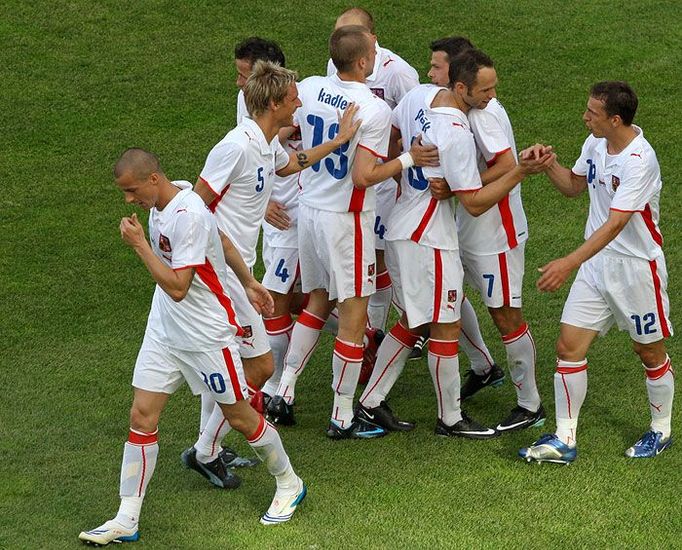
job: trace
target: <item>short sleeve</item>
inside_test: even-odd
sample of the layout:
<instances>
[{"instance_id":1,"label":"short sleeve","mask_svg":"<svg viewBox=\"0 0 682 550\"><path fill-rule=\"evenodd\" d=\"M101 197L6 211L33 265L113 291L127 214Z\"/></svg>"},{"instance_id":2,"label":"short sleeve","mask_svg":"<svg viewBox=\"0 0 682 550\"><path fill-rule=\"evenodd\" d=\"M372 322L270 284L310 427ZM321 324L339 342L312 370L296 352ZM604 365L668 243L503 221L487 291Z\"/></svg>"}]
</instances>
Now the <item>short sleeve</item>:
<instances>
[{"instance_id":1,"label":"short sleeve","mask_svg":"<svg viewBox=\"0 0 682 550\"><path fill-rule=\"evenodd\" d=\"M172 249L172 263L171 267L176 270L203 265L206 260L206 253L208 244L209 228L197 213L189 211L183 209L175 213L175 221L170 238Z\"/></svg>"},{"instance_id":2,"label":"short sleeve","mask_svg":"<svg viewBox=\"0 0 682 550\"><path fill-rule=\"evenodd\" d=\"M399 130L400 128L400 115L401 109L399 104L391 113L391 125L395 128Z\"/></svg>"},{"instance_id":3,"label":"short sleeve","mask_svg":"<svg viewBox=\"0 0 682 550\"><path fill-rule=\"evenodd\" d=\"M200 178L205 182L216 195L221 195L230 182L234 174L238 174L242 171L245 164L245 153L241 146L237 143L223 140L215 146L210 152L207 158L204 166L200 174Z\"/></svg>"},{"instance_id":4,"label":"short sleeve","mask_svg":"<svg viewBox=\"0 0 682 550\"><path fill-rule=\"evenodd\" d=\"M275 171L279 171L288 165L290 161L289 155L280 142L279 139L276 139L275 162Z\"/></svg>"},{"instance_id":5,"label":"short sleeve","mask_svg":"<svg viewBox=\"0 0 682 550\"><path fill-rule=\"evenodd\" d=\"M439 146L439 157L444 177L453 192L465 192L477 190L482 187L481 181L477 164L477 154L474 139L470 132L463 127L455 127L445 139L439 139L439 144L445 143L444 147Z\"/></svg>"},{"instance_id":6,"label":"short sleeve","mask_svg":"<svg viewBox=\"0 0 682 550\"><path fill-rule=\"evenodd\" d=\"M592 142L592 136L589 136L584 143L581 152L580 156L575 163L572 169L573 173L579 176L586 176L588 173L588 168L587 161L590 157L592 148L591 146Z\"/></svg>"},{"instance_id":7,"label":"short sleeve","mask_svg":"<svg viewBox=\"0 0 682 550\"><path fill-rule=\"evenodd\" d=\"M405 62L400 64L395 72L392 81L392 90L396 104L400 102L405 95L412 89L419 85L419 81L418 72Z\"/></svg>"},{"instance_id":8,"label":"short sleeve","mask_svg":"<svg viewBox=\"0 0 682 550\"><path fill-rule=\"evenodd\" d=\"M329 59L327 63L327 67L326 76L331 76L335 74L337 72L332 60L333 59Z\"/></svg>"},{"instance_id":9,"label":"short sleeve","mask_svg":"<svg viewBox=\"0 0 682 550\"><path fill-rule=\"evenodd\" d=\"M364 119L359 130L360 136L358 146L369 151L377 157L386 160L388 153L388 149L390 137L391 112L388 106L381 100L377 99L372 105L373 111L365 120L365 113L358 115Z\"/></svg>"},{"instance_id":10,"label":"short sleeve","mask_svg":"<svg viewBox=\"0 0 682 550\"><path fill-rule=\"evenodd\" d=\"M658 179L656 171L648 167L645 162L638 158L633 162L628 162L612 199L610 208L614 210L630 212L643 211L647 205L659 190L657 185ZM614 182L606 182L612 186Z\"/></svg>"},{"instance_id":11,"label":"short sleeve","mask_svg":"<svg viewBox=\"0 0 682 550\"><path fill-rule=\"evenodd\" d=\"M469 120L476 144L484 157L486 163L493 161L497 156L511 149L512 145L497 118L491 113L483 109L471 109Z\"/></svg>"}]
</instances>

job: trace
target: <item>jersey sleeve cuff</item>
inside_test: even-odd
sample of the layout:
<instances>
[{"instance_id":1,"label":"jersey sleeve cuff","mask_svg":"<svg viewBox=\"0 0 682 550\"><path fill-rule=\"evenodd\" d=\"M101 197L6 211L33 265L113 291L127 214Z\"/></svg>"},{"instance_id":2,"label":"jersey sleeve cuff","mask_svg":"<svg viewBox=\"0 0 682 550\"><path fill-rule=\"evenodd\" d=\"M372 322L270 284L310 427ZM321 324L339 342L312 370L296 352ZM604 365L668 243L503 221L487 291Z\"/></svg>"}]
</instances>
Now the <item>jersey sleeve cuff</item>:
<instances>
[{"instance_id":1,"label":"jersey sleeve cuff","mask_svg":"<svg viewBox=\"0 0 682 550\"><path fill-rule=\"evenodd\" d=\"M180 266L174 266L172 267L173 271L181 271L187 269L196 268L200 267L205 264L201 263L203 264L191 264Z\"/></svg>"},{"instance_id":2,"label":"jersey sleeve cuff","mask_svg":"<svg viewBox=\"0 0 682 550\"><path fill-rule=\"evenodd\" d=\"M479 190L482 189L482 186L478 186L478 187L473 188L457 189L452 191L457 194L460 193L465 193L474 192Z\"/></svg>"},{"instance_id":3,"label":"jersey sleeve cuff","mask_svg":"<svg viewBox=\"0 0 682 550\"><path fill-rule=\"evenodd\" d=\"M206 179L201 176L199 176L199 180L204 183L215 196L218 197L220 196L220 193L217 192Z\"/></svg>"},{"instance_id":4,"label":"jersey sleeve cuff","mask_svg":"<svg viewBox=\"0 0 682 550\"><path fill-rule=\"evenodd\" d=\"M511 147L507 147L507 148L497 152L491 157L491 159L486 161L487 167L489 168L494 165L499 157L509 151L511 151Z\"/></svg>"},{"instance_id":5,"label":"jersey sleeve cuff","mask_svg":"<svg viewBox=\"0 0 682 550\"><path fill-rule=\"evenodd\" d=\"M370 148L361 144L358 144L358 147L363 149L369 152L374 156L384 161L385 161L389 158L388 157L382 155Z\"/></svg>"},{"instance_id":6,"label":"jersey sleeve cuff","mask_svg":"<svg viewBox=\"0 0 682 550\"><path fill-rule=\"evenodd\" d=\"M618 212L629 213L633 213L642 212L645 210L641 209L624 209L620 208L610 207L609 211L610 210Z\"/></svg>"}]
</instances>

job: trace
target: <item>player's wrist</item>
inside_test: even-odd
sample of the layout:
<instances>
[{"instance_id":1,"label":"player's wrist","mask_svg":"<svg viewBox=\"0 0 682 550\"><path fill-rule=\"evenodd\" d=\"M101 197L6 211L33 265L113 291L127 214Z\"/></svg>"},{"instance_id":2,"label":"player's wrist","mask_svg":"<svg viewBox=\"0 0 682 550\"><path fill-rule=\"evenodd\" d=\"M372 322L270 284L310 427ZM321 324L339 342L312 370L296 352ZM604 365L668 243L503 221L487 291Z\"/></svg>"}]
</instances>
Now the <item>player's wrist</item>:
<instances>
[{"instance_id":1,"label":"player's wrist","mask_svg":"<svg viewBox=\"0 0 682 550\"><path fill-rule=\"evenodd\" d=\"M414 159L411 154L412 153L406 152L397 157L397 158L401 163L402 169L404 170L413 167L415 164Z\"/></svg>"}]
</instances>

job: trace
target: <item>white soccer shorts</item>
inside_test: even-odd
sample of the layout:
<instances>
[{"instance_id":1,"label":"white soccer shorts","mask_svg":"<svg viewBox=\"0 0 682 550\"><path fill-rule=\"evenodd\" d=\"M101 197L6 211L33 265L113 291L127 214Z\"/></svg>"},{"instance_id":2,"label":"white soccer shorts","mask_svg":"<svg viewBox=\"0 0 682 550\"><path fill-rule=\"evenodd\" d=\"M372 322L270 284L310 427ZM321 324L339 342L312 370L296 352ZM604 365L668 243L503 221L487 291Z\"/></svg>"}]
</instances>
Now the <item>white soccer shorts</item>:
<instances>
[{"instance_id":1,"label":"white soccer shorts","mask_svg":"<svg viewBox=\"0 0 682 550\"><path fill-rule=\"evenodd\" d=\"M463 295L462 287L464 274L458 250L441 250L421 245L410 240L387 241L386 262L393 285L394 293L394 301L399 309L406 312L409 328L415 328L428 323L451 323L459 320Z\"/></svg>"},{"instance_id":2,"label":"white soccer shorts","mask_svg":"<svg viewBox=\"0 0 682 550\"><path fill-rule=\"evenodd\" d=\"M373 227L375 216L374 211L354 212L334 212L315 209L300 203L298 224L299 238L299 258L303 292L309 292L316 289L325 289L329 294L329 299L341 302L350 297L367 297L375 292L376 266Z\"/></svg>"},{"instance_id":3,"label":"white soccer shorts","mask_svg":"<svg viewBox=\"0 0 682 550\"><path fill-rule=\"evenodd\" d=\"M169 347L145 336L134 369L132 384L135 388L153 392L172 394L186 381L194 395L208 391L218 403L233 404L248 397L247 387L236 342L229 344L227 348L208 351L187 351Z\"/></svg>"},{"instance_id":4,"label":"white soccer shorts","mask_svg":"<svg viewBox=\"0 0 682 550\"><path fill-rule=\"evenodd\" d=\"M628 331L632 340L644 344L655 342L672 335L673 331L669 316L669 301L667 293L667 272L664 255L651 261L606 251L602 251L582 265L572 286L562 314L561 322L567 324L599 332L603 337L615 322L621 330Z\"/></svg>"},{"instance_id":5,"label":"white soccer shorts","mask_svg":"<svg viewBox=\"0 0 682 550\"><path fill-rule=\"evenodd\" d=\"M515 308L522 308L522 290L525 267L525 242L518 244L515 248L498 254L488 255L476 255L460 250L460 254L465 274L465 281L478 290L486 306L490 308L500 308L504 306Z\"/></svg>"},{"instance_id":6,"label":"white soccer shorts","mask_svg":"<svg viewBox=\"0 0 682 550\"><path fill-rule=\"evenodd\" d=\"M281 294L287 294L291 291L300 292L301 288L298 248L281 248L268 245L264 234L262 255L265 271L262 283L268 290Z\"/></svg>"},{"instance_id":7,"label":"white soccer shorts","mask_svg":"<svg viewBox=\"0 0 682 550\"><path fill-rule=\"evenodd\" d=\"M394 207L397 199L397 183L391 178L375 186L376 194L376 201L375 218L373 230L375 237L375 249L380 250L385 250L385 242L384 237L388 227L387 222Z\"/></svg>"}]
</instances>

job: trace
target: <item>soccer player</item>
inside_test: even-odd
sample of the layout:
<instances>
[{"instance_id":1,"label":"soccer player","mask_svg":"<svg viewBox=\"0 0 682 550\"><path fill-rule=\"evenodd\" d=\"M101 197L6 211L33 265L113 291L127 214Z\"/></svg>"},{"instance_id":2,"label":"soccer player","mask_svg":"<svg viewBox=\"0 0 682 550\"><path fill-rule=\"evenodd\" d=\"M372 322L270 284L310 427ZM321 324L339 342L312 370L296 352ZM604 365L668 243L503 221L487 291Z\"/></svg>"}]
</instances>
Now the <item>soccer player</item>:
<instances>
[{"instance_id":1,"label":"soccer player","mask_svg":"<svg viewBox=\"0 0 682 550\"><path fill-rule=\"evenodd\" d=\"M374 29L374 20L371 13L361 8L354 7L346 10L337 18L335 29L348 25L358 25L367 29L373 38L375 50L375 60L372 72L366 79L366 84L375 95L386 102L393 110L405 94L420 83L417 71L398 55L387 49L379 46ZM374 224L376 259L376 292L370 296L368 304L368 317L370 326L383 332L387 321L392 299L392 290L390 277L384 259L384 236L387 229L387 222L396 200L397 185L393 177L375 186L376 198L376 216ZM330 76L336 73L336 68L330 58L327 67L327 75Z\"/></svg>"},{"instance_id":2,"label":"soccer player","mask_svg":"<svg viewBox=\"0 0 682 550\"><path fill-rule=\"evenodd\" d=\"M372 186L398 173L402 168L437 156L433 150L415 159L410 152L386 163L390 135L390 108L365 86L365 80L373 71L376 53L372 36L363 26L347 25L334 31L330 39L330 51L337 73L328 77L310 77L299 84L302 106L296 114L305 147L310 147L334 138L337 131L337 110L345 110L351 102L357 103L362 126L351 141L301 175L299 202L299 250L303 290L310 293L309 303L295 323L280 385L268 408L269 416L288 422L292 421L295 383L315 348L323 325L332 308L338 303L339 327L332 360L334 403L327 435L334 439L377 437L385 434L384 430L353 420L353 400L363 357L363 338L367 315L367 300L375 290L376 270L373 233L375 196Z\"/></svg>"},{"instance_id":3,"label":"soccer player","mask_svg":"<svg viewBox=\"0 0 682 550\"><path fill-rule=\"evenodd\" d=\"M206 208L201 198L192 192L190 182L170 182L163 172L155 155L141 149L129 149L122 154L114 167L114 176L128 203L150 210L149 225L150 245L135 214L121 220L120 230L123 241L136 252L157 283L145 334L133 374L134 397L130 415L130 433L124 448L120 482L121 503L117 515L98 528L80 533L79 539L96 545L139 540L138 524L142 503L156 464L158 453L158 421L169 397L185 380L194 393L210 391L233 427L242 433L276 480L277 489L271 506L261 519L263 525L287 521L306 494L306 487L294 471L277 432L246 401L246 385L235 339L241 330L226 289L235 276L226 266L215 219Z\"/></svg>"},{"instance_id":4,"label":"soccer player","mask_svg":"<svg viewBox=\"0 0 682 550\"><path fill-rule=\"evenodd\" d=\"M536 285L542 291L556 291L577 268L578 271L563 310L557 349L557 364L554 379L557 430L555 434L543 436L531 446L520 450L520 455L528 461L570 463L577 457L576 434L579 414L587 391L587 351L597 335L604 335L614 323L622 330L628 330L635 351L644 366L651 417L650 430L625 451L626 456L634 458L653 458L672 444L671 417L674 389L673 371L663 340L673 334L669 318L666 264L662 249L663 239L658 226L660 194L662 183L656 154L639 127L632 123L639 103L635 92L626 82L606 81L592 85L583 119L591 134L585 141L579 158L571 170L554 161L545 172L552 183L564 196L575 197L588 190L590 205L583 244L566 256L552 261L539 270L542 274ZM531 156L549 150L546 146L539 145L525 153Z\"/></svg>"},{"instance_id":5,"label":"soccer player","mask_svg":"<svg viewBox=\"0 0 682 550\"><path fill-rule=\"evenodd\" d=\"M410 351L424 326L430 329L428 362L438 401L437 435L484 439L499 435L497 430L484 427L460 410L458 344L464 271L458 250L458 236L452 202L447 200L453 193L471 216L481 216L492 208L529 174L539 170L550 158L549 154L526 161L482 186L478 168L476 146L467 115L471 109L470 92L472 83L487 76L482 64L452 62L448 89L424 86L410 91L393 112L393 125L400 130L402 143L409 143L419 132L424 134L426 143L433 143L439 150L441 168L407 171L401 181L401 192L391 218L401 223L389 222L387 261L395 287L397 300L404 314L381 344L373 373L361 398L356 415L367 423L393 430L409 431L414 425L397 419L385 403L386 396L400 375ZM443 178L451 192L444 201L431 197L428 178ZM482 54L471 51L475 58Z\"/></svg>"},{"instance_id":6,"label":"soccer player","mask_svg":"<svg viewBox=\"0 0 682 550\"><path fill-rule=\"evenodd\" d=\"M296 73L271 62L257 61L244 87L244 94L249 117L224 137L210 152L194 189L216 215L218 226L222 234L226 257L231 254L232 242L244 260L237 275L242 282L253 279L250 271L256 260L256 249L259 232L272 188L275 174L283 177L298 172L318 162L331 152L343 146L355 133L360 123L353 120L357 108L350 104L341 118L336 120L337 134L330 140L315 145L307 151L286 152L280 143L278 133L284 127L291 127L293 113L300 105L296 83ZM245 376L251 392L255 393L272 373L272 355L269 348L262 319L252 306L245 304L238 312L244 332L239 350L245 363ZM215 407L194 446L183 453L183 462L219 486L225 486L209 467L220 453L220 443L231 428L219 407ZM243 310L248 317L243 319Z\"/></svg>"}]
</instances>

